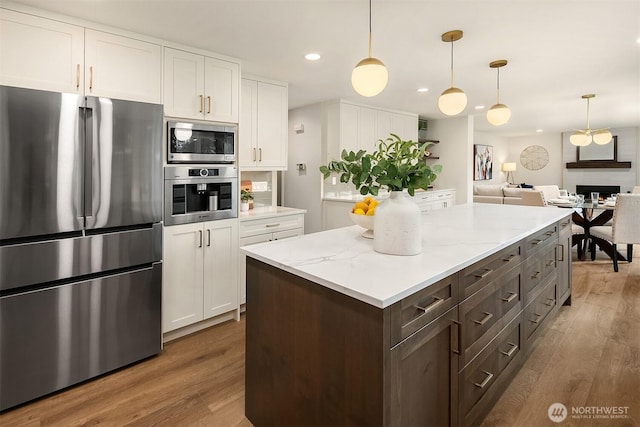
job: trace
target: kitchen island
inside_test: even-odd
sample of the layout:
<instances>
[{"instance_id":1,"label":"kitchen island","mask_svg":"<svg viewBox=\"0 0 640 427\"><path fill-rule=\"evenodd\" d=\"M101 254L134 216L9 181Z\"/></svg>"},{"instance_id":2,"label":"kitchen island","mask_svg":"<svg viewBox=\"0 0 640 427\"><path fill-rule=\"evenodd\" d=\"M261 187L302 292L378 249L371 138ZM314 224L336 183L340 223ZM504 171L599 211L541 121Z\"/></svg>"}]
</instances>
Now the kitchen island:
<instances>
[{"instance_id":1,"label":"kitchen island","mask_svg":"<svg viewBox=\"0 0 640 427\"><path fill-rule=\"evenodd\" d=\"M570 296L571 212L563 209L477 204L468 204L423 214L423 252L418 256L400 257L375 253L372 240L361 238L362 228L353 226L242 248L247 257L246 374L246 417L256 425L470 425L480 422L518 370L543 327Z\"/></svg>"}]
</instances>

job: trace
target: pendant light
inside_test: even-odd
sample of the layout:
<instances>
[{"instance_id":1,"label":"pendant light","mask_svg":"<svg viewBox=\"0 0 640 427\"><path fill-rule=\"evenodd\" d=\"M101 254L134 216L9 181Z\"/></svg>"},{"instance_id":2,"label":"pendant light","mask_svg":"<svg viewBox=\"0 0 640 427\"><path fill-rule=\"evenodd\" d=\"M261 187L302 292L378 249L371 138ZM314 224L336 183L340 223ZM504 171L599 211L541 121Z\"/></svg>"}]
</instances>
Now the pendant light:
<instances>
[{"instance_id":1,"label":"pendant light","mask_svg":"<svg viewBox=\"0 0 640 427\"><path fill-rule=\"evenodd\" d=\"M360 61L356 66L352 72L351 80L352 86L357 93L366 97L371 97L377 95L384 90L388 81L388 72L383 62L378 59L371 56L372 33L371 26L371 0L369 0L369 44L368 57Z\"/></svg>"},{"instance_id":2,"label":"pendant light","mask_svg":"<svg viewBox=\"0 0 640 427\"><path fill-rule=\"evenodd\" d=\"M495 126L500 126L505 124L510 120L511 113L510 109L504 104L500 103L500 81L499 72L500 68L507 65L507 60L496 60L489 64L490 68L497 68L497 99L496 104L491 107L487 112L486 116L489 123Z\"/></svg>"},{"instance_id":3,"label":"pendant light","mask_svg":"<svg viewBox=\"0 0 640 427\"><path fill-rule=\"evenodd\" d=\"M590 99L595 97L595 94L587 94L582 96L582 98L587 100L587 128L584 130L576 130L570 137L571 144L578 146L586 146L593 142L599 145L603 145L609 143L612 139L612 135L608 130L608 128L603 128L592 131L589 124L589 105Z\"/></svg>"},{"instance_id":4,"label":"pendant light","mask_svg":"<svg viewBox=\"0 0 640 427\"><path fill-rule=\"evenodd\" d=\"M438 106L441 112L450 116L456 115L463 111L467 104L467 98L464 92L460 89L453 86L453 42L459 40L463 37L463 32L460 30L453 30L442 34L441 39L444 42L451 43L451 87L443 92L439 98L438 102Z\"/></svg>"}]
</instances>

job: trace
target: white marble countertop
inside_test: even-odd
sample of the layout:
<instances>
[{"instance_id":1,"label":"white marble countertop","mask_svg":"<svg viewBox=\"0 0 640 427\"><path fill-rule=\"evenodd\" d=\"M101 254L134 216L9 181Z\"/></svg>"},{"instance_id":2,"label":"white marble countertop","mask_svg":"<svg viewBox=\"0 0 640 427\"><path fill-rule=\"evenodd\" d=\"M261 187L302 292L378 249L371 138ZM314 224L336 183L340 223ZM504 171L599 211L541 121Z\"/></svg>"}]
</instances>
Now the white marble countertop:
<instances>
[{"instance_id":1,"label":"white marble countertop","mask_svg":"<svg viewBox=\"0 0 640 427\"><path fill-rule=\"evenodd\" d=\"M278 206L271 206L267 207L263 207L252 209L246 212L238 212L239 221L265 218L276 217L284 215L299 214L303 214L307 212L305 209L292 208L288 207Z\"/></svg>"},{"instance_id":2,"label":"white marble countertop","mask_svg":"<svg viewBox=\"0 0 640 427\"><path fill-rule=\"evenodd\" d=\"M249 256L286 271L380 308L384 308L498 251L551 224L571 215L572 210L512 205L482 204L458 205L445 209L431 211L423 215L423 249L421 254L413 256L395 256L378 253L373 250L373 240L360 237L364 229L357 225L242 247L242 252Z\"/></svg>"}]
</instances>

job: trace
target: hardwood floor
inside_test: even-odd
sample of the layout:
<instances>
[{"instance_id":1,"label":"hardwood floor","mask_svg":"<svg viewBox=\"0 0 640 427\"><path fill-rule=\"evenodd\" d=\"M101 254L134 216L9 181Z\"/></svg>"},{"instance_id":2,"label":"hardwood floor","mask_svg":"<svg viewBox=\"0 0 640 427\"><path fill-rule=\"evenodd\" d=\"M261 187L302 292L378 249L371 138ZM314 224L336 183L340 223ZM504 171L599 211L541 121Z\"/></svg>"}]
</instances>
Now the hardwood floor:
<instances>
[{"instance_id":1,"label":"hardwood floor","mask_svg":"<svg viewBox=\"0 0 640 427\"><path fill-rule=\"evenodd\" d=\"M620 273L613 273L612 261L599 253L597 261L576 261L574 248L572 307L562 307L560 313L538 341L538 346L481 426L554 426L546 414L551 403L562 403L569 409L591 407L628 407L626 419L579 419L568 417L560 426L640 426L640 278L640 247L636 244L634 263L620 263ZM0 426L190 426L252 426L244 416L244 315L240 322L230 321L167 344L161 355L5 412L0 415Z\"/></svg>"}]
</instances>

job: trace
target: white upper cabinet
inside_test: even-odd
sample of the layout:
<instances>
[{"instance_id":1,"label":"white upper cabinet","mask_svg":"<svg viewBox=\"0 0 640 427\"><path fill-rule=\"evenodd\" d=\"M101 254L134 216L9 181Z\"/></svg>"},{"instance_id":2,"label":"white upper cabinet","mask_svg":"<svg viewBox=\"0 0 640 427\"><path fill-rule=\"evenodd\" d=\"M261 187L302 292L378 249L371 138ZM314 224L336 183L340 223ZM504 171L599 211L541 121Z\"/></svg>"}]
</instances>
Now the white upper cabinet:
<instances>
[{"instance_id":1,"label":"white upper cabinet","mask_svg":"<svg viewBox=\"0 0 640 427\"><path fill-rule=\"evenodd\" d=\"M161 104L161 90L162 50L160 45L98 31L85 29L85 94L96 96Z\"/></svg>"},{"instance_id":2,"label":"white upper cabinet","mask_svg":"<svg viewBox=\"0 0 640 427\"><path fill-rule=\"evenodd\" d=\"M84 88L83 76L84 58L84 28L4 9L0 9L0 84L4 85L52 91L72 93L82 93Z\"/></svg>"},{"instance_id":3,"label":"white upper cabinet","mask_svg":"<svg viewBox=\"0 0 640 427\"><path fill-rule=\"evenodd\" d=\"M239 164L245 170L287 170L288 115L288 90L287 85L242 78L242 113L239 128Z\"/></svg>"},{"instance_id":4,"label":"white upper cabinet","mask_svg":"<svg viewBox=\"0 0 640 427\"><path fill-rule=\"evenodd\" d=\"M107 97L128 100L156 103L161 103L161 75L162 69L161 46L130 38L93 30L48 19L0 8L0 84L27 88Z\"/></svg>"},{"instance_id":5,"label":"white upper cabinet","mask_svg":"<svg viewBox=\"0 0 640 427\"><path fill-rule=\"evenodd\" d=\"M222 122L238 123L239 107L239 64L237 63L170 48L165 48L164 73L164 107L166 116Z\"/></svg>"}]
</instances>

